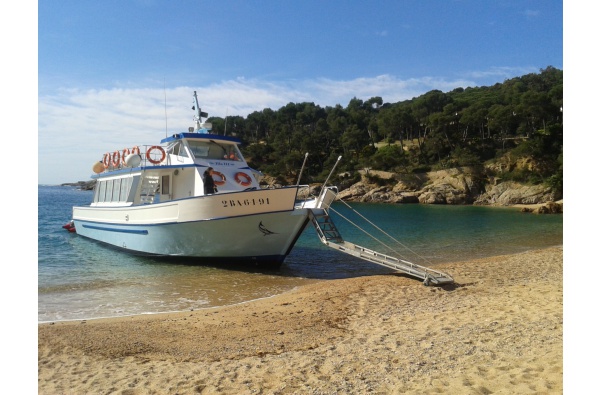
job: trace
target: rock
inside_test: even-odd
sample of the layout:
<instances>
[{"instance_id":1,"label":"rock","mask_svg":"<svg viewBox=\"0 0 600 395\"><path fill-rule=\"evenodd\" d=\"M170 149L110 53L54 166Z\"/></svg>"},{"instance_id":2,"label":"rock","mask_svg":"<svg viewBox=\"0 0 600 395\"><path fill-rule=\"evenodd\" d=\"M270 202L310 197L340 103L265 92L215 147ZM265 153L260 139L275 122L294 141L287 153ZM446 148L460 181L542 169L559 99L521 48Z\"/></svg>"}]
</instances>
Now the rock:
<instances>
[{"instance_id":1,"label":"rock","mask_svg":"<svg viewBox=\"0 0 600 395\"><path fill-rule=\"evenodd\" d=\"M419 203L426 204L446 204L446 200L444 195L441 192L433 190L434 191L428 191L421 194L418 196Z\"/></svg>"},{"instance_id":2,"label":"rock","mask_svg":"<svg viewBox=\"0 0 600 395\"><path fill-rule=\"evenodd\" d=\"M485 192L475 200L474 204L481 205L503 205L526 204L537 204L555 201L560 197L549 188L543 185L523 185L512 181L508 181L492 185L488 185Z\"/></svg>"},{"instance_id":3,"label":"rock","mask_svg":"<svg viewBox=\"0 0 600 395\"><path fill-rule=\"evenodd\" d=\"M563 210L563 206L561 203L551 202L546 203L546 204L539 207L531 211L534 213L537 214L562 214Z\"/></svg>"},{"instance_id":4,"label":"rock","mask_svg":"<svg viewBox=\"0 0 600 395\"><path fill-rule=\"evenodd\" d=\"M299 189L297 197L300 199L306 199L317 196L320 194L322 188L322 184L311 184L307 188Z\"/></svg>"},{"instance_id":5,"label":"rock","mask_svg":"<svg viewBox=\"0 0 600 395\"><path fill-rule=\"evenodd\" d=\"M92 180L90 181L79 181L75 183L64 183L60 185L63 186L71 186L79 188L81 190L93 190L94 187L96 183L96 180Z\"/></svg>"},{"instance_id":6,"label":"rock","mask_svg":"<svg viewBox=\"0 0 600 395\"><path fill-rule=\"evenodd\" d=\"M372 188L361 181L344 190L339 192L338 197L339 199L349 201L362 201L363 196L369 192Z\"/></svg>"},{"instance_id":7,"label":"rock","mask_svg":"<svg viewBox=\"0 0 600 395\"><path fill-rule=\"evenodd\" d=\"M413 193L402 193L398 195L397 195L395 199L392 200L392 203L409 204L411 204L420 203L418 195Z\"/></svg>"}]
</instances>

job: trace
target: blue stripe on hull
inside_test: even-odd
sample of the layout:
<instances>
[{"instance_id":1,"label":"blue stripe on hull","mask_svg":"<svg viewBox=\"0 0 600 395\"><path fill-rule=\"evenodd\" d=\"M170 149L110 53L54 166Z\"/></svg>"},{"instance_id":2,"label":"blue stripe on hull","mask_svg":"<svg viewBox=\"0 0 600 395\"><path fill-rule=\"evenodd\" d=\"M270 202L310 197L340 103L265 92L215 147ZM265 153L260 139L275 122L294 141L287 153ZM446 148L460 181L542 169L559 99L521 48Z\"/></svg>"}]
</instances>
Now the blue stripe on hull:
<instances>
[{"instance_id":1,"label":"blue stripe on hull","mask_svg":"<svg viewBox=\"0 0 600 395\"><path fill-rule=\"evenodd\" d=\"M122 228L112 228L101 226L92 225L86 224L82 224L82 227L87 228L112 232L120 232L125 233L138 234L147 235L149 231L145 230L124 229Z\"/></svg>"}]
</instances>

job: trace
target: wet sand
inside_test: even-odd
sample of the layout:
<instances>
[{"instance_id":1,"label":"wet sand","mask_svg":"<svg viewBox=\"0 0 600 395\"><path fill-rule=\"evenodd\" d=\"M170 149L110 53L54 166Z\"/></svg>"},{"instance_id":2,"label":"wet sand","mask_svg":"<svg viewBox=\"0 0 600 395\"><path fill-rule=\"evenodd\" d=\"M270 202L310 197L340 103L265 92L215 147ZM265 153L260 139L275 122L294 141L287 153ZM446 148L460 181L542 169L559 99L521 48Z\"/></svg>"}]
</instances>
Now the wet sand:
<instances>
[{"instance_id":1,"label":"wet sand","mask_svg":"<svg viewBox=\"0 0 600 395\"><path fill-rule=\"evenodd\" d=\"M38 394L405 394L441 393L480 394L561 394L563 390L563 248L557 247L524 253L434 266L454 276L455 284L439 287L425 287L419 280L395 274L326 281L308 285L282 295L232 306L177 313L38 324Z\"/></svg>"}]
</instances>

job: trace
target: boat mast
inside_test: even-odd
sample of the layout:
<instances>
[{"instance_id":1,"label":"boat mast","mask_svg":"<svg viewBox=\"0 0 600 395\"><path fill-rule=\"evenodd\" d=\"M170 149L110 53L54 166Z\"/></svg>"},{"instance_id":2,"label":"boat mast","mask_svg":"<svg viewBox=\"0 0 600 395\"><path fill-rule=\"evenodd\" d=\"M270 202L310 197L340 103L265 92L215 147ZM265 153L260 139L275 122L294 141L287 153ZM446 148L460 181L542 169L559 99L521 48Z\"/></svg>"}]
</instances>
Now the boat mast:
<instances>
[{"instance_id":1,"label":"boat mast","mask_svg":"<svg viewBox=\"0 0 600 395\"><path fill-rule=\"evenodd\" d=\"M326 180L323 184L322 188L325 189L325 187L330 178L338 164L342 157L343 156L339 156L333 167L328 176Z\"/></svg>"},{"instance_id":2,"label":"boat mast","mask_svg":"<svg viewBox=\"0 0 600 395\"><path fill-rule=\"evenodd\" d=\"M202 132L207 133L207 129L205 124L202 123L202 117L208 117L208 113L204 112L202 112L198 102L197 95L196 91L194 91L194 96L193 94L194 102L194 106L191 108L196 111L196 113L194 117L195 125L195 132Z\"/></svg>"},{"instance_id":3,"label":"boat mast","mask_svg":"<svg viewBox=\"0 0 600 395\"><path fill-rule=\"evenodd\" d=\"M297 183L296 185L298 186L300 182L302 175L306 162L307 158L309 154L310 153L306 152L305 155L303 163L298 177Z\"/></svg>"}]
</instances>

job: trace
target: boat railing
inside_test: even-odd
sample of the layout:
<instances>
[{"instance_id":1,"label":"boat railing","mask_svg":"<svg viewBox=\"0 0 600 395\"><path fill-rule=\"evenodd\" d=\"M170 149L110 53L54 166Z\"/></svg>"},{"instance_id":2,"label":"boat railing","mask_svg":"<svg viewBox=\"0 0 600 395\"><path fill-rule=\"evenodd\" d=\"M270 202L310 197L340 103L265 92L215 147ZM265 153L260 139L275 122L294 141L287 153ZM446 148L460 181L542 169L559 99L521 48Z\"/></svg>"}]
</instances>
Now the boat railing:
<instances>
[{"instance_id":1,"label":"boat railing","mask_svg":"<svg viewBox=\"0 0 600 395\"><path fill-rule=\"evenodd\" d=\"M319 194L315 195L312 188L308 185L298 185L299 189L296 204L296 208L328 208L336 198L338 191L337 186L321 187Z\"/></svg>"},{"instance_id":2,"label":"boat railing","mask_svg":"<svg viewBox=\"0 0 600 395\"><path fill-rule=\"evenodd\" d=\"M161 166L172 164L172 157L180 158L183 163L185 156L169 154L167 148L160 145L143 145L130 148L125 148L122 150L117 150L111 153L109 152L105 153L101 162L103 165L103 171L112 171L127 168Z\"/></svg>"},{"instance_id":3,"label":"boat railing","mask_svg":"<svg viewBox=\"0 0 600 395\"><path fill-rule=\"evenodd\" d=\"M170 165L171 163L171 155L167 155L167 149L159 145L144 145L144 153L140 155L142 159L142 165L145 167L153 166Z\"/></svg>"}]
</instances>

